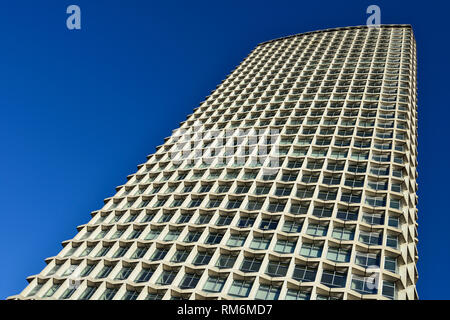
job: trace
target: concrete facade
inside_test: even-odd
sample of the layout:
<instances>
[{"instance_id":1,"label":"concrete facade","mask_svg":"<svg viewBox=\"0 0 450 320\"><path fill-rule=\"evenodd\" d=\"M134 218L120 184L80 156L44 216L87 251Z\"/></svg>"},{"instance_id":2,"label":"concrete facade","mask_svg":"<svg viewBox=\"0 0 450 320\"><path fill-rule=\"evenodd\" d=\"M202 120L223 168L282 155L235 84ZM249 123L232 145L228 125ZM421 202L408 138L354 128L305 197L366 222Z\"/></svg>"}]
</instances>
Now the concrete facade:
<instances>
[{"instance_id":1,"label":"concrete facade","mask_svg":"<svg viewBox=\"0 0 450 320\"><path fill-rule=\"evenodd\" d=\"M8 299L368 299L418 299L415 284L417 280L417 146L416 47L412 28L407 25L385 25L378 27L350 27L315 31L274 40L258 45L244 60L157 149L117 191L113 197L106 199L103 209L92 212L92 220L78 227L78 235L62 243L64 247L58 255L45 259L48 265L38 274L28 278L29 284L21 293Z\"/></svg>"}]
</instances>

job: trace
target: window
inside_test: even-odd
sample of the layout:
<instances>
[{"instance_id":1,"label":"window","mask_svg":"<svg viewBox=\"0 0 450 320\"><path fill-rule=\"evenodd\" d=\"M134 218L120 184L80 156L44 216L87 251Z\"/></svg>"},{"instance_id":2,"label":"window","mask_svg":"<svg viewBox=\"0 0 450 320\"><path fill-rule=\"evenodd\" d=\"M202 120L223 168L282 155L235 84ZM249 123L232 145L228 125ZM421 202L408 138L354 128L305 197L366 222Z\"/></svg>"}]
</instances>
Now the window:
<instances>
[{"instance_id":1,"label":"window","mask_svg":"<svg viewBox=\"0 0 450 320\"><path fill-rule=\"evenodd\" d=\"M320 190L318 194L318 198L325 201L330 200L335 200L337 195L337 190L333 189L329 190Z\"/></svg>"},{"instance_id":2,"label":"window","mask_svg":"<svg viewBox=\"0 0 450 320\"><path fill-rule=\"evenodd\" d=\"M77 288L74 286L69 286L63 293L60 297L60 299L69 299L73 294L76 290Z\"/></svg>"},{"instance_id":3,"label":"window","mask_svg":"<svg viewBox=\"0 0 450 320\"><path fill-rule=\"evenodd\" d=\"M253 283L253 281L235 280L234 280L228 293L229 295L239 297L248 297L249 294L251 290Z\"/></svg>"},{"instance_id":4,"label":"window","mask_svg":"<svg viewBox=\"0 0 450 320\"><path fill-rule=\"evenodd\" d=\"M328 295L323 295L317 294L316 299L317 300L342 300L342 296Z\"/></svg>"},{"instance_id":5,"label":"window","mask_svg":"<svg viewBox=\"0 0 450 320\"><path fill-rule=\"evenodd\" d=\"M153 240L157 238L160 234L162 230L163 229L152 229L147 235L145 239L146 240Z\"/></svg>"},{"instance_id":6,"label":"window","mask_svg":"<svg viewBox=\"0 0 450 320\"><path fill-rule=\"evenodd\" d=\"M226 280L226 277L213 276L209 276L203 288L203 291L208 292L212 292L217 293L222 291L220 290L222 290Z\"/></svg>"},{"instance_id":7,"label":"window","mask_svg":"<svg viewBox=\"0 0 450 320\"><path fill-rule=\"evenodd\" d=\"M250 245L250 248L254 250L265 250L268 248L271 241L271 238L255 237L254 237Z\"/></svg>"},{"instance_id":8,"label":"window","mask_svg":"<svg viewBox=\"0 0 450 320\"><path fill-rule=\"evenodd\" d=\"M203 198L193 198L189 204L188 207L191 208L200 206L203 200Z\"/></svg>"},{"instance_id":9,"label":"window","mask_svg":"<svg viewBox=\"0 0 450 320\"><path fill-rule=\"evenodd\" d=\"M364 183L364 178L360 179L352 178L347 178L345 181L344 185L350 187L354 188L358 188L363 187Z\"/></svg>"},{"instance_id":10,"label":"window","mask_svg":"<svg viewBox=\"0 0 450 320\"><path fill-rule=\"evenodd\" d=\"M139 259L143 257L146 253L148 249L147 247L137 247L134 253L132 254L130 258L133 259Z\"/></svg>"},{"instance_id":11,"label":"window","mask_svg":"<svg viewBox=\"0 0 450 320\"><path fill-rule=\"evenodd\" d=\"M263 185L261 186L257 186L255 190L255 194L258 195L263 195L268 194L271 188L271 186L267 185Z\"/></svg>"},{"instance_id":12,"label":"window","mask_svg":"<svg viewBox=\"0 0 450 320\"><path fill-rule=\"evenodd\" d=\"M385 258L385 262L384 267L385 269L394 273L397 273L397 259L393 257L386 256Z\"/></svg>"},{"instance_id":13,"label":"window","mask_svg":"<svg viewBox=\"0 0 450 320\"><path fill-rule=\"evenodd\" d=\"M136 278L134 282L138 283L147 282L149 281L154 272L156 268L154 267L150 267L152 268L142 268L142 269Z\"/></svg>"},{"instance_id":14,"label":"window","mask_svg":"<svg viewBox=\"0 0 450 320\"><path fill-rule=\"evenodd\" d=\"M133 269L132 267L122 267L122 268L117 275L116 274L115 280L124 280L128 278L128 277L131 273Z\"/></svg>"},{"instance_id":15,"label":"window","mask_svg":"<svg viewBox=\"0 0 450 320\"><path fill-rule=\"evenodd\" d=\"M231 236L227 242L227 245L231 247L238 247L243 246L247 237L247 235L245 234L241 235L231 235Z\"/></svg>"},{"instance_id":16,"label":"window","mask_svg":"<svg viewBox=\"0 0 450 320\"><path fill-rule=\"evenodd\" d=\"M118 229L111 237L111 239L117 239L123 235L126 229Z\"/></svg>"},{"instance_id":17,"label":"window","mask_svg":"<svg viewBox=\"0 0 450 320\"><path fill-rule=\"evenodd\" d=\"M327 258L328 259L335 262L349 262L350 260L351 250L349 250L342 248L331 247L328 249Z\"/></svg>"},{"instance_id":18,"label":"window","mask_svg":"<svg viewBox=\"0 0 450 320\"><path fill-rule=\"evenodd\" d=\"M58 290L61 285L62 284L58 284L54 283L47 291L44 295L43 297L46 298L53 296L54 293Z\"/></svg>"},{"instance_id":19,"label":"window","mask_svg":"<svg viewBox=\"0 0 450 320\"><path fill-rule=\"evenodd\" d=\"M359 241L365 244L370 245L381 245L382 239L382 232L369 232L361 231L359 237Z\"/></svg>"},{"instance_id":20,"label":"window","mask_svg":"<svg viewBox=\"0 0 450 320\"><path fill-rule=\"evenodd\" d=\"M184 201L184 197L183 199L174 199L174 200L170 206L170 207L174 208L175 207L180 207Z\"/></svg>"},{"instance_id":21,"label":"window","mask_svg":"<svg viewBox=\"0 0 450 320\"><path fill-rule=\"evenodd\" d=\"M182 289L191 289L195 288L201 276L197 274L193 273L186 273L179 286Z\"/></svg>"},{"instance_id":22,"label":"window","mask_svg":"<svg viewBox=\"0 0 450 320\"><path fill-rule=\"evenodd\" d=\"M163 240L164 241L175 241L181 233L182 229L171 229L173 230L169 230L169 231L165 236Z\"/></svg>"},{"instance_id":23,"label":"window","mask_svg":"<svg viewBox=\"0 0 450 320\"><path fill-rule=\"evenodd\" d=\"M248 203L247 207L246 209L250 211L259 210L261 209L264 202L265 201L260 201L250 200Z\"/></svg>"},{"instance_id":24,"label":"window","mask_svg":"<svg viewBox=\"0 0 450 320\"><path fill-rule=\"evenodd\" d=\"M79 300L89 300L95 292L97 289L97 287L95 286L90 286L88 285L87 287L78 299Z\"/></svg>"},{"instance_id":25,"label":"window","mask_svg":"<svg viewBox=\"0 0 450 320\"><path fill-rule=\"evenodd\" d=\"M278 196L289 196L291 194L292 188L293 187L278 187L275 191L275 195Z\"/></svg>"},{"instance_id":26,"label":"window","mask_svg":"<svg viewBox=\"0 0 450 320\"><path fill-rule=\"evenodd\" d=\"M360 266L367 268L378 268L380 264L379 259L379 255L374 253L362 252L357 251L356 254L355 259L355 263Z\"/></svg>"},{"instance_id":27,"label":"window","mask_svg":"<svg viewBox=\"0 0 450 320\"><path fill-rule=\"evenodd\" d=\"M240 207L242 203L242 200L230 200L227 205L226 208L229 209L236 209Z\"/></svg>"},{"instance_id":28,"label":"window","mask_svg":"<svg viewBox=\"0 0 450 320\"><path fill-rule=\"evenodd\" d=\"M398 249L398 236L392 235L387 235L386 245L394 249Z\"/></svg>"},{"instance_id":29,"label":"window","mask_svg":"<svg viewBox=\"0 0 450 320\"><path fill-rule=\"evenodd\" d=\"M381 207L386 205L386 197L382 196L367 196L366 199L366 204L376 207Z\"/></svg>"},{"instance_id":30,"label":"window","mask_svg":"<svg viewBox=\"0 0 450 320\"><path fill-rule=\"evenodd\" d=\"M219 226L223 226L230 225L234 217L233 216L225 215L220 215L216 222L216 225Z\"/></svg>"},{"instance_id":31,"label":"window","mask_svg":"<svg viewBox=\"0 0 450 320\"><path fill-rule=\"evenodd\" d=\"M315 183L317 182L319 178L319 174L304 174L301 181L305 183Z\"/></svg>"},{"instance_id":32,"label":"window","mask_svg":"<svg viewBox=\"0 0 450 320\"><path fill-rule=\"evenodd\" d=\"M288 289L285 299L286 300L309 300L310 298L310 293L300 290Z\"/></svg>"},{"instance_id":33,"label":"window","mask_svg":"<svg viewBox=\"0 0 450 320\"><path fill-rule=\"evenodd\" d=\"M330 176L324 176L322 183L329 185L336 185L340 184L341 176L342 175L334 175Z\"/></svg>"},{"instance_id":34,"label":"window","mask_svg":"<svg viewBox=\"0 0 450 320\"><path fill-rule=\"evenodd\" d=\"M268 206L267 211L272 212L283 212L286 205L286 202L276 201L271 201Z\"/></svg>"},{"instance_id":35,"label":"window","mask_svg":"<svg viewBox=\"0 0 450 320\"><path fill-rule=\"evenodd\" d=\"M112 300L117 292L119 290L116 288L106 288L102 295L100 296L99 300Z\"/></svg>"},{"instance_id":36,"label":"window","mask_svg":"<svg viewBox=\"0 0 450 320\"><path fill-rule=\"evenodd\" d=\"M286 173L281 176L281 181L288 182L297 180L298 172L293 172L291 173Z\"/></svg>"},{"instance_id":37,"label":"window","mask_svg":"<svg viewBox=\"0 0 450 320\"><path fill-rule=\"evenodd\" d=\"M323 245L314 244L308 243L304 243L301 248L300 253L301 256L312 258L316 258L320 257L322 253L322 249Z\"/></svg>"},{"instance_id":38,"label":"window","mask_svg":"<svg viewBox=\"0 0 450 320\"><path fill-rule=\"evenodd\" d=\"M313 236L324 236L327 234L328 226L328 225L310 224L307 229L307 234Z\"/></svg>"},{"instance_id":39,"label":"window","mask_svg":"<svg viewBox=\"0 0 450 320\"><path fill-rule=\"evenodd\" d=\"M296 197L301 198L311 198L313 196L314 192L314 187L310 188L298 188L296 195Z\"/></svg>"},{"instance_id":40,"label":"window","mask_svg":"<svg viewBox=\"0 0 450 320\"><path fill-rule=\"evenodd\" d=\"M176 263L180 263L186 261L186 260L190 253L190 250L184 249L180 249L175 252L170 261Z\"/></svg>"},{"instance_id":41,"label":"window","mask_svg":"<svg viewBox=\"0 0 450 320\"><path fill-rule=\"evenodd\" d=\"M180 215L176 222L177 224L188 223L192 217L192 214L183 214L181 215Z\"/></svg>"},{"instance_id":42,"label":"window","mask_svg":"<svg viewBox=\"0 0 450 320\"><path fill-rule=\"evenodd\" d=\"M220 198L211 198L207 206L209 208L214 208L219 207L222 201L222 199Z\"/></svg>"},{"instance_id":43,"label":"window","mask_svg":"<svg viewBox=\"0 0 450 320\"><path fill-rule=\"evenodd\" d=\"M160 207L164 206L165 202L166 204L167 199L161 199L159 200L155 203L153 207Z\"/></svg>"},{"instance_id":44,"label":"window","mask_svg":"<svg viewBox=\"0 0 450 320\"><path fill-rule=\"evenodd\" d=\"M82 271L80 275L80 277L83 277L88 276L91 272L96 266L96 264L87 264L85 268Z\"/></svg>"},{"instance_id":45,"label":"window","mask_svg":"<svg viewBox=\"0 0 450 320\"><path fill-rule=\"evenodd\" d=\"M358 173L365 173L367 168L367 165L363 164L351 164L348 166L348 170L349 172Z\"/></svg>"},{"instance_id":46,"label":"window","mask_svg":"<svg viewBox=\"0 0 450 320\"><path fill-rule=\"evenodd\" d=\"M292 253L294 250L296 243L296 242L285 240L278 240L276 243L274 250L275 252L282 253Z\"/></svg>"},{"instance_id":47,"label":"window","mask_svg":"<svg viewBox=\"0 0 450 320\"><path fill-rule=\"evenodd\" d=\"M219 268L219 269L232 268L237 258L237 255L225 254L221 254L218 259L215 266Z\"/></svg>"},{"instance_id":48,"label":"window","mask_svg":"<svg viewBox=\"0 0 450 320\"><path fill-rule=\"evenodd\" d=\"M195 265L204 265L208 264L212 257L212 253L206 252L199 252L195 258L192 263Z\"/></svg>"},{"instance_id":49,"label":"window","mask_svg":"<svg viewBox=\"0 0 450 320\"><path fill-rule=\"evenodd\" d=\"M337 216L337 218L346 221L354 221L358 219L358 209L354 210L355 209L349 210L351 209L338 209Z\"/></svg>"},{"instance_id":50,"label":"window","mask_svg":"<svg viewBox=\"0 0 450 320\"><path fill-rule=\"evenodd\" d=\"M170 221L173 216L173 213L166 213L162 215L158 221L158 223L165 223Z\"/></svg>"},{"instance_id":51,"label":"window","mask_svg":"<svg viewBox=\"0 0 450 320\"><path fill-rule=\"evenodd\" d=\"M205 193L210 191L212 187L212 185L202 185L199 190L198 192L201 193ZM204 174L202 172L200 177Z\"/></svg>"},{"instance_id":52,"label":"window","mask_svg":"<svg viewBox=\"0 0 450 320\"><path fill-rule=\"evenodd\" d=\"M396 192L402 192L402 187L400 183L393 183L392 182L391 191Z\"/></svg>"},{"instance_id":53,"label":"window","mask_svg":"<svg viewBox=\"0 0 450 320\"><path fill-rule=\"evenodd\" d=\"M390 208L400 210L402 209L402 206L401 199L390 199Z\"/></svg>"},{"instance_id":54,"label":"window","mask_svg":"<svg viewBox=\"0 0 450 320\"><path fill-rule=\"evenodd\" d=\"M157 248L153 253L150 258L150 261L156 261L164 259L168 251L168 249L164 248Z\"/></svg>"},{"instance_id":55,"label":"window","mask_svg":"<svg viewBox=\"0 0 450 320\"><path fill-rule=\"evenodd\" d=\"M353 240L354 236L354 229L344 228L340 227L336 227L333 229L332 236L334 238L342 241L349 240Z\"/></svg>"},{"instance_id":56,"label":"window","mask_svg":"<svg viewBox=\"0 0 450 320\"><path fill-rule=\"evenodd\" d=\"M47 273L47 276L50 276L54 274L61 268L62 264L55 264L53 268Z\"/></svg>"},{"instance_id":57,"label":"window","mask_svg":"<svg viewBox=\"0 0 450 320\"><path fill-rule=\"evenodd\" d=\"M396 286L394 282L388 281L383 281L382 294L384 296L391 299L396 299Z\"/></svg>"},{"instance_id":58,"label":"window","mask_svg":"<svg viewBox=\"0 0 450 320\"><path fill-rule=\"evenodd\" d=\"M321 283L329 287L334 288L341 288L345 287L346 280L346 276L347 276L345 272L334 271L324 270L322 276Z\"/></svg>"},{"instance_id":59,"label":"window","mask_svg":"<svg viewBox=\"0 0 450 320\"><path fill-rule=\"evenodd\" d=\"M84 257L90 254L92 250L94 250L95 245L90 246L88 245L81 254L80 257Z\"/></svg>"},{"instance_id":60,"label":"window","mask_svg":"<svg viewBox=\"0 0 450 320\"><path fill-rule=\"evenodd\" d=\"M200 237L203 231L190 231L186 236L183 241L186 242L190 243L191 242L197 242Z\"/></svg>"},{"instance_id":61,"label":"window","mask_svg":"<svg viewBox=\"0 0 450 320\"><path fill-rule=\"evenodd\" d=\"M400 223L399 218L398 216L389 216L388 223L388 225L395 228L399 228Z\"/></svg>"},{"instance_id":62,"label":"window","mask_svg":"<svg viewBox=\"0 0 450 320\"><path fill-rule=\"evenodd\" d=\"M316 277L317 272L317 268L311 267L312 266L300 265L295 265L294 271L292 277L294 279L301 282L314 282Z\"/></svg>"},{"instance_id":63,"label":"window","mask_svg":"<svg viewBox=\"0 0 450 320\"><path fill-rule=\"evenodd\" d=\"M119 249L114 253L113 258L118 258L123 257L128 250L130 248L127 246L119 246Z\"/></svg>"},{"instance_id":64,"label":"window","mask_svg":"<svg viewBox=\"0 0 450 320\"><path fill-rule=\"evenodd\" d=\"M276 229L276 228L278 224L278 219L274 219L270 218L272 219L263 219L260 224L259 228L262 230L272 230Z\"/></svg>"},{"instance_id":65,"label":"window","mask_svg":"<svg viewBox=\"0 0 450 320\"><path fill-rule=\"evenodd\" d=\"M175 269L173 270L163 270L163 271L159 277L156 282L156 284L161 285L169 285L172 283L178 272L179 271Z\"/></svg>"},{"instance_id":66,"label":"window","mask_svg":"<svg viewBox=\"0 0 450 320\"><path fill-rule=\"evenodd\" d=\"M371 225L384 225L384 215L382 214L373 214L364 212L363 214L362 221Z\"/></svg>"},{"instance_id":67,"label":"window","mask_svg":"<svg viewBox=\"0 0 450 320\"><path fill-rule=\"evenodd\" d=\"M237 226L240 228L245 228L252 227L255 221L255 218L247 216L245 217L241 217L238 222Z\"/></svg>"},{"instance_id":68,"label":"window","mask_svg":"<svg viewBox=\"0 0 450 320\"><path fill-rule=\"evenodd\" d=\"M306 214L308 211L310 203L308 202L293 202L290 208L289 213L297 215Z\"/></svg>"},{"instance_id":69,"label":"window","mask_svg":"<svg viewBox=\"0 0 450 320\"><path fill-rule=\"evenodd\" d=\"M239 194L248 193L248 192L250 188L250 186L246 185L238 185L235 190L234 193Z\"/></svg>"},{"instance_id":70,"label":"window","mask_svg":"<svg viewBox=\"0 0 450 320\"><path fill-rule=\"evenodd\" d=\"M145 300L162 300L163 297L165 293L163 292L159 292L154 293L150 293L146 296Z\"/></svg>"},{"instance_id":71,"label":"window","mask_svg":"<svg viewBox=\"0 0 450 320\"><path fill-rule=\"evenodd\" d=\"M219 244L221 241L224 235L223 233L214 232L210 232L212 233L208 234L206 241L205 239L205 244L209 244L211 245L215 244Z\"/></svg>"},{"instance_id":72,"label":"window","mask_svg":"<svg viewBox=\"0 0 450 320\"><path fill-rule=\"evenodd\" d=\"M186 185L183 189L183 193L188 193L192 191L195 185L195 184L193 185Z\"/></svg>"},{"instance_id":73,"label":"window","mask_svg":"<svg viewBox=\"0 0 450 320\"><path fill-rule=\"evenodd\" d=\"M265 273L270 276L273 277L284 277L286 274L288 269L289 263L289 261L285 262L281 261L269 261L267 268Z\"/></svg>"},{"instance_id":74,"label":"window","mask_svg":"<svg viewBox=\"0 0 450 320\"><path fill-rule=\"evenodd\" d=\"M360 192L358 193L342 193L341 197L341 201L349 203L360 203L361 201L361 194Z\"/></svg>"},{"instance_id":75,"label":"window","mask_svg":"<svg viewBox=\"0 0 450 320\"><path fill-rule=\"evenodd\" d=\"M245 257L241 265L240 270L244 272L258 272L262 263L262 259L261 258L253 257Z\"/></svg>"},{"instance_id":76,"label":"window","mask_svg":"<svg viewBox=\"0 0 450 320\"><path fill-rule=\"evenodd\" d=\"M374 190L387 190L387 185L388 185L387 181L369 181L368 184L369 188L370 188Z\"/></svg>"},{"instance_id":77,"label":"window","mask_svg":"<svg viewBox=\"0 0 450 320\"><path fill-rule=\"evenodd\" d=\"M216 193L227 193L229 191L230 187L230 185L219 185L216 191Z\"/></svg>"},{"instance_id":78,"label":"window","mask_svg":"<svg viewBox=\"0 0 450 320\"><path fill-rule=\"evenodd\" d=\"M331 217L333 211L333 207L315 206L313 211L313 215L320 218L326 218Z\"/></svg>"},{"instance_id":79,"label":"window","mask_svg":"<svg viewBox=\"0 0 450 320\"><path fill-rule=\"evenodd\" d=\"M44 283L37 283L33 288L27 295L27 297L33 296L34 295L43 287Z\"/></svg>"},{"instance_id":80,"label":"window","mask_svg":"<svg viewBox=\"0 0 450 320\"><path fill-rule=\"evenodd\" d=\"M345 164L345 162L341 162L343 161L339 162L329 162L327 166L327 170L332 171L340 171L344 170Z\"/></svg>"},{"instance_id":81,"label":"window","mask_svg":"<svg viewBox=\"0 0 450 320\"><path fill-rule=\"evenodd\" d=\"M99 279L106 278L110 273L113 270L114 266L112 265L105 265L100 271L97 276L96 278Z\"/></svg>"},{"instance_id":82,"label":"window","mask_svg":"<svg viewBox=\"0 0 450 320\"><path fill-rule=\"evenodd\" d=\"M375 278L370 276L368 277L362 277L354 275L352 277L351 288L361 294L377 294L378 290L376 283L376 279Z\"/></svg>"},{"instance_id":83,"label":"window","mask_svg":"<svg viewBox=\"0 0 450 320\"><path fill-rule=\"evenodd\" d=\"M96 257L101 257L105 256L108 252L110 250L111 246L103 246L96 255Z\"/></svg>"},{"instance_id":84,"label":"window","mask_svg":"<svg viewBox=\"0 0 450 320\"><path fill-rule=\"evenodd\" d=\"M380 176L385 176L389 174L389 167L379 166L372 166L370 170L370 173L374 175Z\"/></svg>"},{"instance_id":85,"label":"window","mask_svg":"<svg viewBox=\"0 0 450 320\"><path fill-rule=\"evenodd\" d=\"M197 219L195 223L199 225L203 224L207 224L211 220L212 216L211 214L200 214Z\"/></svg>"},{"instance_id":86,"label":"window","mask_svg":"<svg viewBox=\"0 0 450 320\"><path fill-rule=\"evenodd\" d=\"M281 289L280 287L274 286L264 285L260 285L255 297L255 300L278 300Z\"/></svg>"},{"instance_id":87,"label":"window","mask_svg":"<svg viewBox=\"0 0 450 320\"><path fill-rule=\"evenodd\" d=\"M302 228L302 224L301 222L293 221L285 221L285 222L282 228L282 231L288 233L298 233L300 232Z\"/></svg>"},{"instance_id":88,"label":"window","mask_svg":"<svg viewBox=\"0 0 450 320\"><path fill-rule=\"evenodd\" d=\"M136 300L140 293L139 291L135 290L126 290L126 291L122 299L123 300Z\"/></svg>"},{"instance_id":89,"label":"window","mask_svg":"<svg viewBox=\"0 0 450 320\"><path fill-rule=\"evenodd\" d=\"M374 154L373 153L372 160L379 162L389 162L390 160L390 155L388 154Z\"/></svg>"},{"instance_id":90,"label":"window","mask_svg":"<svg viewBox=\"0 0 450 320\"><path fill-rule=\"evenodd\" d=\"M287 165L288 168L300 168L302 166L303 162L302 160L292 160L294 161L289 161Z\"/></svg>"}]
</instances>

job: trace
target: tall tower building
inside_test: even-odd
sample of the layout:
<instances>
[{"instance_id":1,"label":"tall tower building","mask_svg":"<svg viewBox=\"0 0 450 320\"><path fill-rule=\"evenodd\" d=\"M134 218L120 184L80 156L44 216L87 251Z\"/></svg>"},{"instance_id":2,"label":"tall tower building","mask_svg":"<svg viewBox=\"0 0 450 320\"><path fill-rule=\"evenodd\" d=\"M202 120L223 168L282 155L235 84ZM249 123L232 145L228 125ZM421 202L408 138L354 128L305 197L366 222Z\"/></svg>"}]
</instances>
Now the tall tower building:
<instances>
[{"instance_id":1,"label":"tall tower building","mask_svg":"<svg viewBox=\"0 0 450 320\"><path fill-rule=\"evenodd\" d=\"M417 139L416 46L410 25L383 25L378 27L347 27L303 33L259 44L244 60L156 150L112 197L105 199L104 207L92 213L92 220L79 227L75 238L63 242L61 253L46 259L48 265L38 274L28 278L29 284L21 293L9 299L372 299L418 299L415 284L417 280Z\"/></svg>"}]
</instances>

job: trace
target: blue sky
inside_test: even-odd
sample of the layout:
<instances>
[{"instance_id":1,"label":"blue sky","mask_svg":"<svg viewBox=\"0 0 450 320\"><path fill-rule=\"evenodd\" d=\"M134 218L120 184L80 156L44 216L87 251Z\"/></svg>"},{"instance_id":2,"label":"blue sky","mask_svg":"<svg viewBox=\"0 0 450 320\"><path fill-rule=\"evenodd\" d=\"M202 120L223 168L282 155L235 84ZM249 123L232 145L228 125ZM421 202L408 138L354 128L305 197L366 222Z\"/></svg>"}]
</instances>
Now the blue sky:
<instances>
[{"instance_id":1,"label":"blue sky","mask_svg":"<svg viewBox=\"0 0 450 320\"><path fill-rule=\"evenodd\" d=\"M375 2L357 1L163 1L74 0L16 1L0 2L0 151L0 201L1 205L0 242L1 262L0 299L20 292L26 285L26 277L38 273L45 266L44 259L57 254L62 249L60 242L76 235L76 226L88 222L91 211L101 208L104 199L114 194L115 187L124 183L127 177L171 132L258 43L278 37L324 28L365 24L367 5L376 4L381 7L381 23L412 23L418 46L419 116L419 273L418 292L421 299L450 299L450 279L446 276L450 259L448 190L445 186L450 174L448 167L448 121L450 114L448 99L449 50L447 16L450 8L447 2L379 1ZM82 30L70 32L66 27L66 7L71 4L79 4L82 14Z\"/></svg>"}]
</instances>

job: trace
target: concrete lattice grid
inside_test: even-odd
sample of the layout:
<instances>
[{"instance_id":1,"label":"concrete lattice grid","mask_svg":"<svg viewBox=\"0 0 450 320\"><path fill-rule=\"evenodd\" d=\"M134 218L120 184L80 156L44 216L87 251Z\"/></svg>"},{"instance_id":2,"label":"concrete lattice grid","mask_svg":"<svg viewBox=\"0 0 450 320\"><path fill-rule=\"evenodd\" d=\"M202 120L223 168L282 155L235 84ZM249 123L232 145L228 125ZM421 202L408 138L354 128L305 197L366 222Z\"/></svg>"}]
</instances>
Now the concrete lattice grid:
<instances>
[{"instance_id":1,"label":"concrete lattice grid","mask_svg":"<svg viewBox=\"0 0 450 320\"><path fill-rule=\"evenodd\" d=\"M45 259L48 265L38 274L28 278L29 284L21 293L8 299L358 299L416 299L417 264L417 159L416 45L409 25L385 25L377 27L349 27L310 32L261 43L244 60L148 159L111 198L106 199L103 209L92 212L92 221L77 228L79 232L73 239L63 242L64 249L56 256Z\"/></svg>"}]
</instances>

